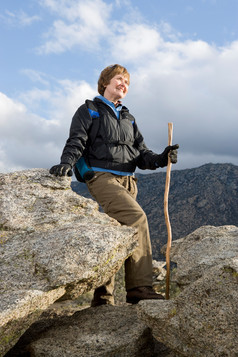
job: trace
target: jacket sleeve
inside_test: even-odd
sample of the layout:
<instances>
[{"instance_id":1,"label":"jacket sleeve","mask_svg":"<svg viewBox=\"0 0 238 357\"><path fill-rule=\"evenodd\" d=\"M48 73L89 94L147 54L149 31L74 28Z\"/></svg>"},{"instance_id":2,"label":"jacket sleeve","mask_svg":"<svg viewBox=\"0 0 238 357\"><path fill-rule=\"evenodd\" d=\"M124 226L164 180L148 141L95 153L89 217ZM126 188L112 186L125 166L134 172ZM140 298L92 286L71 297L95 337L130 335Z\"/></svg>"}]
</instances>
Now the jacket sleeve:
<instances>
[{"instance_id":1,"label":"jacket sleeve","mask_svg":"<svg viewBox=\"0 0 238 357\"><path fill-rule=\"evenodd\" d=\"M61 158L61 163L65 163L69 164L73 167L78 160L82 155L84 150L85 150L88 137L88 133L90 128L92 124L92 119L85 104L81 105L74 115L71 123L69 137L65 145Z\"/></svg>"},{"instance_id":2,"label":"jacket sleeve","mask_svg":"<svg viewBox=\"0 0 238 357\"><path fill-rule=\"evenodd\" d=\"M145 170L146 169L154 170L158 168L157 164L156 166L156 162L157 160L159 155L148 149L144 141L144 139L140 131L137 126L136 122L134 123L135 141L135 145L138 150L139 150L140 154L137 164L138 168Z\"/></svg>"}]
</instances>

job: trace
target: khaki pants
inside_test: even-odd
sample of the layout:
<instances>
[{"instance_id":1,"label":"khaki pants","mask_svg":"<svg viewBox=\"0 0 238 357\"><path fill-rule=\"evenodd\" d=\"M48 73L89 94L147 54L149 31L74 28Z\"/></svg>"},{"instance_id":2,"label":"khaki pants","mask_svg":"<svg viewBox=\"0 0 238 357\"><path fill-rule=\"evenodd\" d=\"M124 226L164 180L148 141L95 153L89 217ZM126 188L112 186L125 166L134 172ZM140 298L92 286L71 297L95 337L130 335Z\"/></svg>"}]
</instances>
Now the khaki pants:
<instances>
[{"instance_id":1,"label":"khaki pants","mask_svg":"<svg viewBox=\"0 0 238 357\"><path fill-rule=\"evenodd\" d=\"M146 215L136 200L137 190L136 178L129 176L118 176L110 173L100 172L96 172L95 177L86 183L91 194L109 216L114 218L123 225L135 227L138 229L138 246L130 257L125 262L125 278L126 290L142 286L152 286L152 255L149 229ZM98 288L98 292L105 293L105 295L112 295L114 284L114 278L112 278L105 286Z\"/></svg>"}]
</instances>

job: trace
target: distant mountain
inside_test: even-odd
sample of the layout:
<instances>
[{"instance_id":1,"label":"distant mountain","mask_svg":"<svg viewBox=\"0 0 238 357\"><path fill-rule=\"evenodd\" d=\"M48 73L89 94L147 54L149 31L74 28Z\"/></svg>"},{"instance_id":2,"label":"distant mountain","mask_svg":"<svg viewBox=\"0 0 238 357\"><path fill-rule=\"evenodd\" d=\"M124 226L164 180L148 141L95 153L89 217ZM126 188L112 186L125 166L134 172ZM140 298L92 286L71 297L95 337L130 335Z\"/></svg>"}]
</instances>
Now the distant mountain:
<instances>
[{"instance_id":1,"label":"distant mountain","mask_svg":"<svg viewBox=\"0 0 238 357\"><path fill-rule=\"evenodd\" d=\"M182 170L176 170L171 172L171 178L169 196L169 214L172 230L172 239L175 240L189 234L197 228L204 225L212 225L216 226L225 225L234 225L238 226L238 166L230 164L206 164L197 168ZM137 174L138 182L138 201L147 215L150 229L153 253L153 259L159 259L163 258L160 252L161 247L167 242L167 231L164 218L164 195L166 172L158 172L150 174ZM87 189L87 185L77 182L72 182L72 189L79 194L88 198L92 198Z\"/></svg>"}]
</instances>

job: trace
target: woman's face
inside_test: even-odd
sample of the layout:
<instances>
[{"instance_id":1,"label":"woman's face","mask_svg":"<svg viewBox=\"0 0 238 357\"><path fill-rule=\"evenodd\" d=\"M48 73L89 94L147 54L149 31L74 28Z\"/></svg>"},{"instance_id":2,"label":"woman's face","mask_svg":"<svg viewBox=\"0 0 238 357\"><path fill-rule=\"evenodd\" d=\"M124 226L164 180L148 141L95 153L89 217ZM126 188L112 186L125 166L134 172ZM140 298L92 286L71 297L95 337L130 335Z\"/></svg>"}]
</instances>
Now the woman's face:
<instances>
[{"instance_id":1,"label":"woman's face","mask_svg":"<svg viewBox=\"0 0 238 357\"><path fill-rule=\"evenodd\" d=\"M122 74L117 74L111 79L109 84L106 87L104 93L104 97L110 101L114 102L115 103L119 100L124 98L126 95L128 91L129 83L127 76L125 76Z\"/></svg>"}]
</instances>

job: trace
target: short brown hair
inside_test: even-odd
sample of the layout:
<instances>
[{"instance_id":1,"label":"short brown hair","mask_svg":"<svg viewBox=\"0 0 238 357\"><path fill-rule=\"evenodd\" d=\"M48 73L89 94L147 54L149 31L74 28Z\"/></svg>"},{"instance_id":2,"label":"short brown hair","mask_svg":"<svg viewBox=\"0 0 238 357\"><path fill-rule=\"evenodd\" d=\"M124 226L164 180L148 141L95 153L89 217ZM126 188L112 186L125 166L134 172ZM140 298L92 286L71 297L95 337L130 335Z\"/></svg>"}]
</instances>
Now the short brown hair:
<instances>
[{"instance_id":1,"label":"short brown hair","mask_svg":"<svg viewBox=\"0 0 238 357\"><path fill-rule=\"evenodd\" d=\"M118 74L122 74L127 77L128 77L128 86L130 82L130 75L126 68L118 64L114 64L116 65L111 65L107 67L101 72L98 82L98 90L99 94L103 95L105 90L105 88L110 82L110 81L114 76Z\"/></svg>"}]
</instances>

